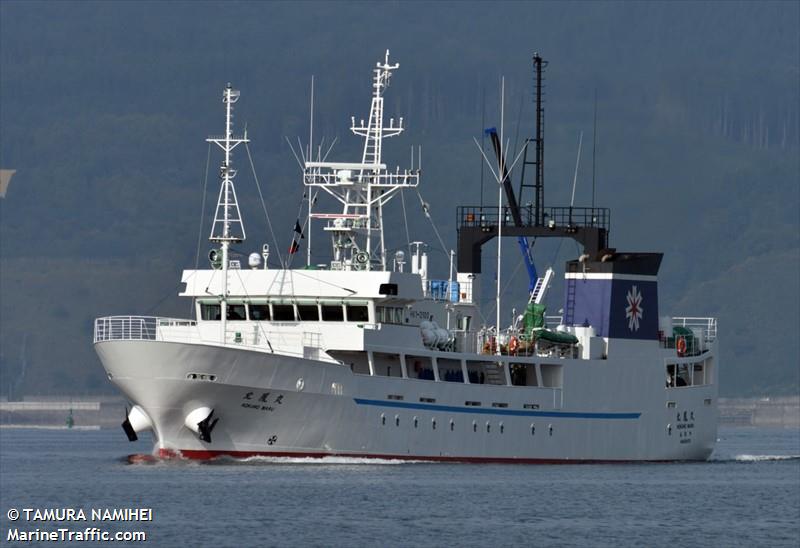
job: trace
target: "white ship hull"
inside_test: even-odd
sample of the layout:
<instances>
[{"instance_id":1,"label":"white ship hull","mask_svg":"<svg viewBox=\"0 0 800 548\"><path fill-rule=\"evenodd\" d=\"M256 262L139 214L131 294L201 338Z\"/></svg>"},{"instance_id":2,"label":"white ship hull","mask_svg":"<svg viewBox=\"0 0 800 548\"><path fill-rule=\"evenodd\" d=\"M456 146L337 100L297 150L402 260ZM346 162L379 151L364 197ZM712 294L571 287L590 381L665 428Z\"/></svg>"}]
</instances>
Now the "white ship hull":
<instances>
[{"instance_id":1,"label":"white ship hull","mask_svg":"<svg viewBox=\"0 0 800 548\"><path fill-rule=\"evenodd\" d=\"M358 375L343 365L229 347L146 340L110 340L95 344L98 353L112 381L151 418L157 452L163 456L178 454L188 458L271 456L323 457L328 455L398 459L488 462L586 462L707 460L716 442L717 415L717 379L700 386L664 388L664 356L651 353L649 364L639 352L624 360L561 360L564 370L562 389L489 385ZM199 407L210 407L219 421L213 431L212 442L204 442L184 424L187 414ZM714 348L701 357L713 361ZM714 378L716 367L709 367L706 373ZM201 380L200 375L214 376L215 381Z\"/></svg>"}]
</instances>

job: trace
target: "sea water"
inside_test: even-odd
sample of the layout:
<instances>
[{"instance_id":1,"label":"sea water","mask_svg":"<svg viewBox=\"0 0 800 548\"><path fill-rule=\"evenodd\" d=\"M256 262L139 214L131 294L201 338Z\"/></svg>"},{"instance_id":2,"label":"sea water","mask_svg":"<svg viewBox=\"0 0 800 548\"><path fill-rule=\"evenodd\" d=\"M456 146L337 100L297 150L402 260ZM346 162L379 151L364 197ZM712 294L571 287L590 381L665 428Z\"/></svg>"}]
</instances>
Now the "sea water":
<instances>
[{"instance_id":1,"label":"sea water","mask_svg":"<svg viewBox=\"0 0 800 548\"><path fill-rule=\"evenodd\" d=\"M726 546L800 546L800 433L795 429L722 428L712 460L702 463L591 465L518 465L438 464L332 458L323 460L254 458L241 462L223 459L207 463L173 461L150 464L128 464L127 454L151 452L147 440L128 444L121 430L80 431L0 430L0 546L102 545L95 540L67 543L9 541L9 531L84 530L91 527L107 531L145 531L148 540L129 545L178 547L193 546ZM83 509L87 521L68 521L9 519L11 509ZM91 520L91 510L150 509L150 521Z\"/></svg>"}]
</instances>

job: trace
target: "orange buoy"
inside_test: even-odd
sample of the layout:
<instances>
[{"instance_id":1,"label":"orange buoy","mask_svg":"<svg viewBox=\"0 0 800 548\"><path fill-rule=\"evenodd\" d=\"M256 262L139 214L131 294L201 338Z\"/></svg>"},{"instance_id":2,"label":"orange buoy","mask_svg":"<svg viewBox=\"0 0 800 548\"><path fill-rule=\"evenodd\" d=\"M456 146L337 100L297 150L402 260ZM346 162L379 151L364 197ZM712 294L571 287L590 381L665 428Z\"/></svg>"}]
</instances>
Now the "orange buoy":
<instances>
[{"instance_id":1,"label":"orange buoy","mask_svg":"<svg viewBox=\"0 0 800 548\"><path fill-rule=\"evenodd\" d=\"M687 348L686 340L683 336L679 336L676 342L676 346L677 352L679 356L684 356L686 352Z\"/></svg>"}]
</instances>

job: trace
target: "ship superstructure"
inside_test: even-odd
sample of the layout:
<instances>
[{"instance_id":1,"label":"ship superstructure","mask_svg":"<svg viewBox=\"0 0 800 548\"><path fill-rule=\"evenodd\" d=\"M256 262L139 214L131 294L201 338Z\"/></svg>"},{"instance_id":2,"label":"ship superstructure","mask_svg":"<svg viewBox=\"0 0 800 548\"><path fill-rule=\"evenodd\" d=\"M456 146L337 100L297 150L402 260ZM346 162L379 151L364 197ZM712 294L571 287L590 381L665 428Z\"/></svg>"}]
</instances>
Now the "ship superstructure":
<instances>
[{"instance_id":1,"label":"ship superstructure","mask_svg":"<svg viewBox=\"0 0 800 548\"><path fill-rule=\"evenodd\" d=\"M535 197L533 206L460 207L458 274L441 281L428 276L428 257L420 245L410 257L401 252L387 258L383 206L398 193L420 184L420 167L389 170L382 160L383 140L403 132L403 120L385 122L383 97L397 64L390 64L389 53L375 67L369 120L351 123L351 131L365 140L360 162L306 161L302 178L307 189L325 193L335 205L331 212L309 211L309 219L321 223L331 239L333 260L315 268L269 268L268 255L251 254L246 267L231 256L230 244L244 240L245 234L234 186L233 149L249 139L233 133L232 108L240 96L229 84L222 93L226 112L225 135L208 139L222 148L221 187L211 234L210 268L184 270L182 295L195 301L195 319L118 316L96 319L93 342L109 377L133 403L123 426L130 440L152 429L158 453L193 458L267 456L323 457L328 455L423 460L522 462L584 462L706 459L714 448L717 424L717 380L716 319L659 317L657 283L661 253L622 253L608 247L608 215L606 209L543 208L541 137L538 122L535 157ZM584 246L584 254L566 264L563 315L547 316L541 299L553 275L551 269L531 284L531 298L511 326L482 325L479 309L480 246L495 236L539 237L553 235L574 238ZM506 162L496 145L501 170Z\"/></svg>"}]
</instances>

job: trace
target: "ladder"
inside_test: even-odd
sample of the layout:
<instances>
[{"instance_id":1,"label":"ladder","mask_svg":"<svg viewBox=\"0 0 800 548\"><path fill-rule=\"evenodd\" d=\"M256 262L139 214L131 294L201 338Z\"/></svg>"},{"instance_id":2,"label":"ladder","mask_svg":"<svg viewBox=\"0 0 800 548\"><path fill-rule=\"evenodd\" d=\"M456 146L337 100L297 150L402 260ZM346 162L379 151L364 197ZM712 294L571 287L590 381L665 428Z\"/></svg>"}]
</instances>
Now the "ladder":
<instances>
[{"instance_id":1,"label":"ladder","mask_svg":"<svg viewBox=\"0 0 800 548\"><path fill-rule=\"evenodd\" d=\"M566 280L566 300L565 304L564 315L561 322L566 325L574 324L574 311L575 303L576 285L577 279L573 277L568 277ZM578 273L578 263L569 262L568 271L571 273Z\"/></svg>"},{"instance_id":2,"label":"ladder","mask_svg":"<svg viewBox=\"0 0 800 548\"><path fill-rule=\"evenodd\" d=\"M502 374L497 365L493 364L487 364L484 366L485 376L485 384L498 385L505 385L506 383L504 378Z\"/></svg>"},{"instance_id":3,"label":"ladder","mask_svg":"<svg viewBox=\"0 0 800 548\"><path fill-rule=\"evenodd\" d=\"M553 268L548 267L543 277L538 278L530 297L529 301L539 305L543 301L548 289L554 273Z\"/></svg>"}]
</instances>

